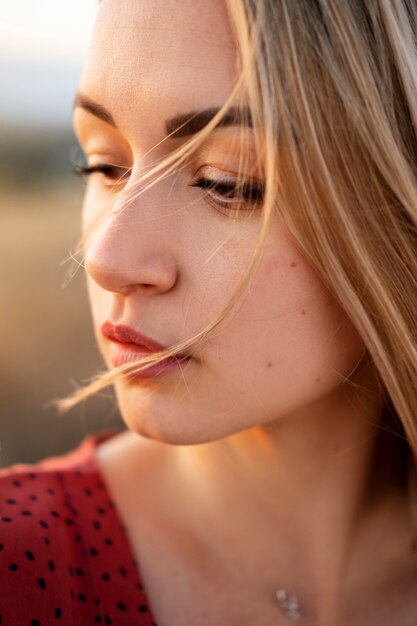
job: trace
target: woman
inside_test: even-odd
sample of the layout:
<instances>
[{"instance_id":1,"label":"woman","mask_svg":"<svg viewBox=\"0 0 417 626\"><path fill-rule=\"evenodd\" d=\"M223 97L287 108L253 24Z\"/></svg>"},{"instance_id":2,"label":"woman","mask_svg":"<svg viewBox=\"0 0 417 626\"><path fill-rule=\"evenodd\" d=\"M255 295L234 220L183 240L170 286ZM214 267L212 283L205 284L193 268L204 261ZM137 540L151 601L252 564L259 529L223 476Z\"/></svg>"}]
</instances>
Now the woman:
<instances>
[{"instance_id":1,"label":"woman","mask_svg":"<svg viewBox=\"0 0 417 626\"><path fill-rule=\"evenodd\" d=\"M88 163L77 170L89 179L84 206L82 251L98 345L109 370L60 406L66 408L113 382L127 430L86 439L75 452L33 466L14 467L2 474L3 522L2 610L4 624L120 624L273 626L294 621L314 625L409 625L417 622L414 486L417 416L416 300L417 6L410 0L233 0L227 1L107 0L102 3L75 106L75 129ZM23 600L17 602L12 591L24 586Z\"/></svg>"}]
</instances>

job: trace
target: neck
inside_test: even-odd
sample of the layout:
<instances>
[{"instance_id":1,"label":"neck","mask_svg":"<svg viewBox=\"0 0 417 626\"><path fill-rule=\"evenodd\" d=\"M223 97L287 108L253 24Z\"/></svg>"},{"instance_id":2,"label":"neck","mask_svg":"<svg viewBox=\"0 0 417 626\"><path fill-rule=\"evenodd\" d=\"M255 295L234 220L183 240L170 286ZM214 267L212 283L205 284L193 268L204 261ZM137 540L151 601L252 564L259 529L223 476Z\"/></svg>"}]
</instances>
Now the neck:
<instances>
[{"instance_id":1,"label":"neck","mask_svg":"<svg viewBox=\"0 0 417 626\"><path fill-rule=\"evenodd\" d=\"M397 442L395 436L387 434L379 427L383 402L372 373L363 370L348 394L346 388L341 388L321 402L303 411L267 425L246 430L215 442L193 446L179 446L176 451L183 478L191 492L189 515L194 519L193 528L211 529L210 552L216 553L225 566L241 572L255 572L265 585L294 589L301 602L305 588L310 595L310 603L315 605L315 612L334 616L339 599L335 590L346 588L345 584L357 545L375 511L391 510L401 476ZM326 598L322 607L317 607L316 597ZM387 476L382 480L382 467L388 468ZM383 494L376 488L382 481L384 485Z\"/></svg>"}]
</instances>

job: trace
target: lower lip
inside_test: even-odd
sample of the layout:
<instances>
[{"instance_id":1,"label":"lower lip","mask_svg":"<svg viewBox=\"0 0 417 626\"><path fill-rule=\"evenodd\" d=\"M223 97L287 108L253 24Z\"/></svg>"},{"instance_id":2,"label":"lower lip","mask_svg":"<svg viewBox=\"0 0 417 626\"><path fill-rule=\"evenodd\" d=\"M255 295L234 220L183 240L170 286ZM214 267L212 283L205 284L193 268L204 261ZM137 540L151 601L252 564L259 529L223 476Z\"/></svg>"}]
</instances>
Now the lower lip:
<instances>
[{"instance_id":1,"label":"lower lip","mask_svg":"<svg viewBox=\"0 0 417 626\"><path fill-rule=\"evenodd\" d=\"M127 363L133 362L139 359L153 354L153 352L148 351L141 346L129 343L115 342L111 341L110 359L114 367L118 367ZM148 379L163 375L167 375L179 371L185 363L191 359L188 357L180 359L174 357L170 357L158 363L154 364L139 372L135 373L129 373L129 378Z\"/></svg>"}]
</instances>

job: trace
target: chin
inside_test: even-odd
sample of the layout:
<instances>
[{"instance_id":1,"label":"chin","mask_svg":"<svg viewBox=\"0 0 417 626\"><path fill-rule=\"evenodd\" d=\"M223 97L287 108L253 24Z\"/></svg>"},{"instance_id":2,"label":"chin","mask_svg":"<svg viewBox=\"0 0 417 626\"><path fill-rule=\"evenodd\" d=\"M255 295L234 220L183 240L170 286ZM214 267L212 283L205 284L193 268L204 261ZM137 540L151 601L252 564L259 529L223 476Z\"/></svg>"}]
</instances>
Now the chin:
<instances>
[{"instance_id":1,"label":"chin","mask_svg":"<svg viewBox=\"0 0 417 626\"><path fill-rule=\"evenodd\" d=\"M205 427L201 420L196 421L196 411L189 408L172 407L167 397L163 397L158 393L154 393L148 388L143 388L133 393L127 393L116 384L116 394L119 408L122 418L128 429L148 439L171 445L193 445L206 443L220 439L230 433L213 433L215 420L209 420Z\"/></svg>"},{"instance_id":2,"label":"chin","mask_svg":"<svg viewBox=\"0 0 417 626\"><path fill-rule=\"evenodd\" d=\"M219 440L247 429L239 423L239 428L234 428L232 422L227 423L223 415L205 413L186 402L177 404L173 406L169 399L158 393L154 393L141 387L137 392L127 393L116 385L116 392L120 413L127 427L132 431L150 440L176 446L189 446L208 443ZM253 426L249 424L247 428Z\"/></svg>"},{"instance_id":3,"label":"chin","mask_svg":"<svg viewBox=\"0 0 417 626\"><path fill-rule=\"evenodd\" d=\"M192 428L187 428L185 424L171 423L167 423L169 420L162 420L155 416L150 416L142 414L124 414L122 411L122 417L126 425L129 429L146 438L151 440L170 445L179 446L185 446L202 444L211 442L223 438L216 436L207 434L201 431L197 432Z\"/></svg>"}]
</instances>

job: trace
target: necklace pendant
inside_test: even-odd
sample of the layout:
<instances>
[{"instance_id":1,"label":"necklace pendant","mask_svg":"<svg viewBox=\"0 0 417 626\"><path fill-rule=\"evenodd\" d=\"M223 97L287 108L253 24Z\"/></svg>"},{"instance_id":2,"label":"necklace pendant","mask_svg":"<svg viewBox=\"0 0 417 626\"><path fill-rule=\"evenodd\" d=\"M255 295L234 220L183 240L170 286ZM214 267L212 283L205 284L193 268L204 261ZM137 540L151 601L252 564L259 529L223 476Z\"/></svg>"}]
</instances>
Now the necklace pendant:
<instances>
[{"instance_id":1,"label":"necklace pendant","mask_svg":"<svg viewBox=\"0 0 417 626\"><path fill-rule=\"evenodd\" d=\"M276 596L279 605L282 611L291 619L295 621L300 619L301 615L299 605L297 598L294 593L288 591L288 590L281 588L276 591Z\"/></svg>"}]
</instances>

